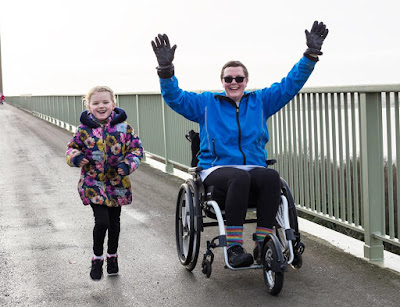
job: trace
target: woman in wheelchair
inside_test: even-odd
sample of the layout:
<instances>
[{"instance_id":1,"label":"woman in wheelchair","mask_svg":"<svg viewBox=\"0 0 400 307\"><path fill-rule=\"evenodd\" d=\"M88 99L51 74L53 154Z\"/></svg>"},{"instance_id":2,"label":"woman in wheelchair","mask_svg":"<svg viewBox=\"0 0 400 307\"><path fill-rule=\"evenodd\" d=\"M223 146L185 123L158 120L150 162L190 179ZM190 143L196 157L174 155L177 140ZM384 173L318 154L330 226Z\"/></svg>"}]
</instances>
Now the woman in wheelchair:
<instances>
[{"instance_id":1,"label":"woman in wheelchair","mask_svg":"<svg viewBox=\"0 0 400 307\"><path fill-rule=\"evenodd\" d=\"M281 81L263 89L249 92L245 91L250 76L247 69L240 61L229 61L222 68L220 78L224 91L218 93L206 92L198 93L182 91L175 76L173 62L176 46L171 47L168 37L160 34L151 42L158 61L157 71L159 76L162 95L168 106L186 118L199 124L200 150L198 166L202 168L200 175L205 187L214 186L214 196L224 201L226 224L226 235L229 264L233 267L251 266L254 257L259 258L262 241L272 230L280 201L281 182L279 174L267 166L267 154L265 146L269 139L269 135L266 122L268 118L285 106L301 89L311 74L322 52L320 50L328 31L323 23L315 21L310 32L306 30L307 48L300 60ZM256 245L252 256L243 249L243 225L249 203L250 194L254 198L257 209Z\"/></svg>"}]
</instances>

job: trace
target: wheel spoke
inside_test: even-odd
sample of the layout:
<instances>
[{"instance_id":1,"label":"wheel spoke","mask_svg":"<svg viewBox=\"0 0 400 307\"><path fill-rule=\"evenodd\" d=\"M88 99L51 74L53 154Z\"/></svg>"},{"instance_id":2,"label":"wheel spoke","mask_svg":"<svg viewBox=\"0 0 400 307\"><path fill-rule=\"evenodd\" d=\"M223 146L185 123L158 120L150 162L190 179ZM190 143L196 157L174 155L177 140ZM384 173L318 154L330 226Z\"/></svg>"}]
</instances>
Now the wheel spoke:
<instances>
[{"instance_id":1,"label":"wheel spoke","mask_svg":"<svg viewBox=\"0 0 400 307\"><path fill-rule=\"evenodd\" d=\"M266 272L266 277L268 281L269 286L272 288L274 287L275 283L274 273L270 270Z\"/></svg>"}]
</instances>

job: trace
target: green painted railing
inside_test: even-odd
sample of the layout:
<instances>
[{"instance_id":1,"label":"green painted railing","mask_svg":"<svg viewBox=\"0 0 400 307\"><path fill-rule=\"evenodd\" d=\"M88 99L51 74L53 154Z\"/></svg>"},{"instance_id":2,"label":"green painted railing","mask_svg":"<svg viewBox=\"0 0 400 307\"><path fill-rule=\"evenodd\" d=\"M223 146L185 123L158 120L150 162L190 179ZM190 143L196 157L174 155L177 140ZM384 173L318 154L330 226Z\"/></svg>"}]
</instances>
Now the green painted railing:
<instances>
[{"instance_id":1,"label":"green painted railing","mask_svg":"<svg viewBox=\"0 0 400 307\"><path fill-rule=\"evenodd\" d=\"M398 171L398 161L400 161L400 134L399 101L400 85L383 85L381 86L356 86L309 88L304 89L284 108L270 119L268 123L271 139L267 146L269 157L278 159L276 167L291 188L299 211L344 227L364 236L364 256L371 260L383 260L384 244L392 248L399 248L400 218L400 183ZM183 136L191 129L198 130L198 126L177 114L165 105L159 93L135 93L117 95L117 104L127 112L128 120L139 134L146 152L165 161L166 171L171 172L174 166L187 167L191 160L190 145ZM18 96L7 98L9 103L29 111L33 114L73 132L79 124L79 117L84 107L81 96Z\"/></svg>"}]
</instances>

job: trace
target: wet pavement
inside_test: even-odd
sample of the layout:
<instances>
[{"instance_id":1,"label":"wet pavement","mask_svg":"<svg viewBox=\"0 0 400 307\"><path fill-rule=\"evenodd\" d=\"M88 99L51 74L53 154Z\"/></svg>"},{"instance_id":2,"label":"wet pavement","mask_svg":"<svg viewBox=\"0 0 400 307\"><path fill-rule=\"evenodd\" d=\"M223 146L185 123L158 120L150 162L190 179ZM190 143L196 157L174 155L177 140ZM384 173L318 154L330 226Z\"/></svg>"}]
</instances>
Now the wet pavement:
<instances>
[{"instance_id":1,"label":"wet pavement","mask_svg":"<svg viewBox=\"0 0 400 307\"><path fill-rule=\"evenodd\" d=\"M175 243L175 205L178 189L183 180L155 169L144 163L131 175L134 193L134 203L122 209L120 246L119 251L120 275L115 277L106 276L99 282L93 282L89 277L92 240L93 218L91 208L82 205L76 190L80 169L68 167L64 156L66 145L73 134L6 104L0 107L0 306L245 306L400 306L400 274L377 266L341 251L310 235L302 234L306 248L303 260L303 267L296 271L291 269L286 273L282 292L275 298L266 291L261 270L233 271L224 268L222 249L216 249L212 276L208 280L201 272L199 263L191 274L178 261ZM202 232L200 257L204 252L207 240L217 235L217 229L212 227ZM252 250L251 234L255 225L245 225L245 248Z\"/></svg>"}]
</instances>

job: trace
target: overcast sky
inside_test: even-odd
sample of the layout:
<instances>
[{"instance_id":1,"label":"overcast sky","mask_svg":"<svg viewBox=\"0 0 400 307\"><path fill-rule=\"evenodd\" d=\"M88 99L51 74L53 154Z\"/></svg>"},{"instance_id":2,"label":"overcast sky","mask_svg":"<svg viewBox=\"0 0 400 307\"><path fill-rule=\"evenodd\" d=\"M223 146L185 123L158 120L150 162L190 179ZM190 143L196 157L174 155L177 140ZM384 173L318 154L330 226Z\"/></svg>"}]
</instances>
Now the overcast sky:
<instances>
[{"instance_id":1,"label":"overcast sky","mask_svg":"<svg viewBox=\"0 0 400 307\"><path fill-rule=\"evenodd\" d=\"M273 1L261 0L204 0L200 1L174 0L0 0L0 26L2 61L3 87L6 95L32 94L39 95L84 94L94 85L108 85L118 93L137 92L159 92L159 84L155 69L157 64L150 42L159 33L167 33L172 43L178 46L175 55L175 73L183 90L222 90L219 78L221 66L230 60L241 60L248 68L250 75L249 89L266 87L281 79L300 58L306 48L304 29L310 29L314 20L324 21L330 31L322 49L324 53L305 87L319 86L400 83L400 0L394 0L286 0Z\"/></svg>"}]
</instances>

